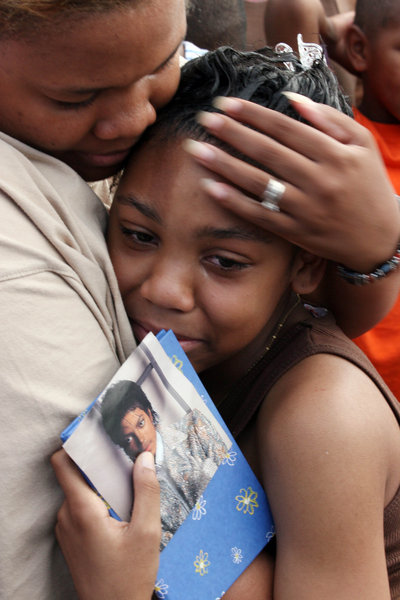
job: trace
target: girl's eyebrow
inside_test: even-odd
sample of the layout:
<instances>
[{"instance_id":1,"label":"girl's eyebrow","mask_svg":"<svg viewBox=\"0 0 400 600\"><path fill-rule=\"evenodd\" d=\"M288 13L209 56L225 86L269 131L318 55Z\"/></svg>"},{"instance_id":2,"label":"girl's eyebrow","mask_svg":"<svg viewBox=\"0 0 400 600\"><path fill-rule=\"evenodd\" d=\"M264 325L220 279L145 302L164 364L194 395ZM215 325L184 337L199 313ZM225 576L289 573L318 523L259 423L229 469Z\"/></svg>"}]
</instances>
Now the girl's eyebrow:
<instances>
[{"instance_id":1,"label":"girl's eyebrow","mask_svg":"<svg viewBox=\"0 0 400 600\"><path fill-rule=\"evenodd\" d=\"M226 239L235 239L249 241L256 241L266 243L271 243L272 239L265 230L237 225L225 228L206 226L198 231L196 235L197 239L206 238L213 238L221 240ZM127 205L133 207L146 217L149 218L158 224L162 224L162 219L155 209L140 201L134 195L129 195L117 194L114 200L121 204Z\"/></svg>"},{"instance_id":2,"label":"girl's eyebrow","mask_svg":"<svg viewBox=\"0 0 400 600\"><path fill-rule=\"evenodd\" d=\"M157 211L146 204L142 203L133 195L129 195L117 194L114 200L121 204L127 205L133 207L146 217L149 218L159 224L163 221Z\"/></svg>"},{"instance_id":3,"label":"girl's eyebrow","mask_svg":"<svg viewBox=\"0 0 400 600\"><path fill-rule=\"evenodd\" d=\"M220 239L235 239L251 241L260 241L266 243L270 243L271 239L266 231L238 226L226 228L215 228L208 226L200 230L197 234L197 238L210 237Z\"/></svg>"}]
</instances>

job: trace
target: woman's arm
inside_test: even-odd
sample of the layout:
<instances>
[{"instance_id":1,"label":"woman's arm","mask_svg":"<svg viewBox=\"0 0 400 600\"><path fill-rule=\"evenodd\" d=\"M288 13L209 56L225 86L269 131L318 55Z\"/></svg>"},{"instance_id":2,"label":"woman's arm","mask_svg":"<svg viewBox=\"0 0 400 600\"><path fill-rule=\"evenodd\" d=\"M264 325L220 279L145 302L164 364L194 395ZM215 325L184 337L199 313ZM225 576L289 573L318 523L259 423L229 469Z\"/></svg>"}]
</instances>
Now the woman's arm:
<instances>
[{"instance_id":1,"label":"woman's arm","mask_svg":"<svg viewBox=\"0 0 400 600\"><path fill-rule=\"evenodd\" d=\"M150 600L154 589L159 560L159 549L161 532L159 488L152 455L148 452L140 454L136 461L133 472L133 481L135 493L134 509L130 523L120 522L110 517L105 504L89 487L65 452L61 450L54 454L51 461L56 475L65 495L65 500L58 514L56 529L56 535L71 573L80 600Z\"/></svg>"},{"instance_id":2,"label":"woman's arm","mask_svg":"<svg viewBox=\"0 0 400 600\"><path fill-rule=\"evenodd\" d=\"M315 294L307 300L314 304L327 307L334 313L336 320L344 332L351 338L355 338L371 328L384 317L397 300L400 288L400 267L388 276L369 285L362 286L352 285L347 282L338 274L336 263L328 263L324 278Z\"/></svg>"},{"instance_id":3,"label":"woman's arm","mask_svg":"<svg viewBox=\"0 0 400 600\"><path fill-rule=\"evenodd\" d=\"M266 172L229 155L220 149L205 143L191 143L186 146L193 156L205 167L231 184L207 180L203 181L206 190L225 207L257 225L281 236L311 252L360 272L369 273L395 253L400 231L400 210L380 155L372 136L366 129L350 118L332 108L295 95L291 100L296 109L312 126L255 104L237 99L221 98L219 105L226 114L201 114L201 121L213 134L260 163L286 185L280 204L280 212L271 212L259 203L270 177ZM363 332L385 315L393 304L397 291L392 274L382 280L372 294L365 285L357 293L364 305L364 312L354 302L354 287L346 282L331 287L340 295L332 299L331 306L340 307L342 311L335 311L341 324L352 322L357 333ZM379 311L375 302L375 293L380 296Z\"/></svg>"}]
</instances>

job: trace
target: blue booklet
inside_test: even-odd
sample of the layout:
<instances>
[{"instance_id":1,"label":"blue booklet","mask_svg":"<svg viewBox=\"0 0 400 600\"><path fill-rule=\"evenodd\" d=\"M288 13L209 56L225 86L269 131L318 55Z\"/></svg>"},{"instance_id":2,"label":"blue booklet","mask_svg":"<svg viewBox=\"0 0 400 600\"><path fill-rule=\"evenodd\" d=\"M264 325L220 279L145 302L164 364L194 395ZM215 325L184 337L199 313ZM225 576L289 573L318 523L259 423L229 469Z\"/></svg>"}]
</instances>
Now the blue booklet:
<instances>
[{"instance_id":1,"label":"blue booklet","mask_svg":"<svg viewBox=\"0 0 400 600\"><path fill-rule=\"evenodd\" d=\"M162 331L156 337L149 333L122 366L102 393L61 435L64 448L79 467L89 482L104 499L114 518L129 519L133 503L131 478L132 462L139 451L146 450L154 452L161 493L162 544L155 593L158 598L169 600L185 600L188 594L195 600L218 600L274 535L273 521L264 491L230 433L173 333Z\"/></svg>"}]
</instances>

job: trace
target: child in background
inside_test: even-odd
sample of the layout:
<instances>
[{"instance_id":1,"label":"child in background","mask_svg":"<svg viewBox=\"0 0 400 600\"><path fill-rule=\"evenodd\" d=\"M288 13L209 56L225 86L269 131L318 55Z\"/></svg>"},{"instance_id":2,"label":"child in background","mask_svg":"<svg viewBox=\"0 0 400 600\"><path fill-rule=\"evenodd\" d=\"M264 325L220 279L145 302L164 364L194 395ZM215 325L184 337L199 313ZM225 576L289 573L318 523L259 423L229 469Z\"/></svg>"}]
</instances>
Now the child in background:
<instances>
[{"instance_id":1,"label":"child in background","mask_svg":"<svg viewBox=\"0 0 400 600\"><path fill-rule=\"evenodd\" d=\"M399 58L400 36L400 5L398 0L387 0L380 2L372 0L357 0L355 20L348 34L347 42L349 59L355 72L359 73L362 81L363 95L360 105L353 108L355 119L367 128L373 135L381 152L389 176L397 194L400 194L400 66ZM391 312L377 325L371 330L354 340L368 356L398 399L400 400L400 296Z\"/></svg>"},{"instance_id":2,"label":"child in background","mask_svg":"<svg viewBox=\"0 0 400 600\"><path fill-rule=\"evenodd\" d=\"M173 330L266 489L276 526L276 546L273 592L256 596L251 583L235 597L235 583L225 598L338 599L387 600L400 597L400 531L398 513L400 498L400 410L398 404L362 353L338 329L329 315L315 318L306 311L298 295L313 293L324 273L323 260L251 224L223 208L209 196L200 182L211 173L193 162L181 146L186 137L221 145L197 123L197 111L214 111L213 103L218 95L238 95L299 118L282 92L296 90L346 111L346 104L330 71L320 62L307 72L291 54L283 58L295 65L295 73L285 68L277 55L242 54L223 48L189 63L184 69L178 94L139 142L117 190L110 217L107 241L124 302L137 342L150 331L156 333L163 328ZM57 530L78 590L92 582L90 598L97 598L102 581L95 555L91 564L78 526L67 522L64 510ZM99 522L88 536L102 544L103 555L118 564L118 557L99 533L105 528ZM74 512L72 486L64 486L70 511ZM126 600L134 597L130 589L114 596ZM86 562L85 574L79 570L83 554ZM121 590L126 590L127 572L121 582Z\"/></svg>"}]
</instances>

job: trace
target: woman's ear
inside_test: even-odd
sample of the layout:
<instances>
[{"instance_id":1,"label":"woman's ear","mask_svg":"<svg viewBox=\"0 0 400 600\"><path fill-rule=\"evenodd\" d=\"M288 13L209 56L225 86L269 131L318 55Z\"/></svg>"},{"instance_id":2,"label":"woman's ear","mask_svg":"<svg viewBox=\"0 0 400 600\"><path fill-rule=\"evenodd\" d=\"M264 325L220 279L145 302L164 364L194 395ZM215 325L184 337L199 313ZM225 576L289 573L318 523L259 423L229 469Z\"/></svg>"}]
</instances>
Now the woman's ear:
<instances>
[{"instance_id":1,"label":"woman's ear","mask_svg":"<svg viewBox=\"0 0 400 600\"><path fill-rule=\"evenodd\" d=\"M368 67L368 58L369 46L368 41L364 33L358 26L353 24L346 33L346 47L348 59L355 73L363 73Z\"/></svg>"},{"instance_id":2,"label":"woman's ear","mask_svg":"<svg viewBox=\"0 0 400 600\"><path fill-rule=\"evenodd\" d=\"M294 292L300 295L310 294L317 289L325 272L326 266L326 260L302 249L299 248L294 259L291 285Z\"/></svg>"}]
</instances>

